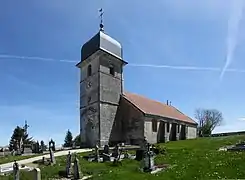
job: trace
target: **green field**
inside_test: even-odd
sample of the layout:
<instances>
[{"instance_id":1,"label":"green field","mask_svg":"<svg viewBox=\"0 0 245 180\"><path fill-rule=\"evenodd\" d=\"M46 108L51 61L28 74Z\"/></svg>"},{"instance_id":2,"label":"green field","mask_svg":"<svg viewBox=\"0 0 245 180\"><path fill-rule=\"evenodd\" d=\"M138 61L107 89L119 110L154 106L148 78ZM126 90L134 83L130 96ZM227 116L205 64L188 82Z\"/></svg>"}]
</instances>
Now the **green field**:
<instances>
[{"instance_id":1,"label":"green field","mask_svg":"<svg viewBox=\"0 0 245 180\"><path fill-rule=\"evenodd\" d=\"M156 164L160 164L167 163L176 166L163 172L153 175L143 173L138 170L139 166L139 162L132 160L122 160L122 166L116 167L111 166L111 163L96 163L88 162L80 158L81 171L85 174L93 174L93 179L104 180L112 179L121 180L126 180L130 179L137 180L150 180L157 179L161 180L166 179L184 179L188 180L195 179L245 179L245 152L227 152L217 151L218 148L224 145L231 145L241 140L245 140L245 136L218 137L212 138L201 138L193 140L171 142L161 145L167 148L167 155L159 155L156 159ZM40 167L42 172L42 179L47 179L51 177L58 177L58 172L65 169L65 157L57 158L57 165L46 167ZM31 180L32 178L28 172L22 175L21 180ZM0 177L1 180L11 179L11 177Z\"/></svg>"}]
</instances>

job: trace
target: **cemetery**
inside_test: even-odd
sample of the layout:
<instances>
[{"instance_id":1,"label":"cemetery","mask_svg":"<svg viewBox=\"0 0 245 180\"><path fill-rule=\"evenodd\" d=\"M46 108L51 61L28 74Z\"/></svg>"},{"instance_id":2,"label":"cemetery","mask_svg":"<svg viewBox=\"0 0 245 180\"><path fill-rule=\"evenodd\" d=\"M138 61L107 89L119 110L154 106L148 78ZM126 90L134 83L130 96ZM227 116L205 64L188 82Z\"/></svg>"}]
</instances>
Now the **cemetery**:
<instances>
[{"instance_id":1,"label":"cemetery","mask_svg":"<svg viewBox=\"0 0 245 180\"><path fill-rule=\"evenodd\" d=\"M128 146L123 144L119 144L114 147L105 146L101 148L96 145L90 152L84 153L74 153L75 150L66 151L65 156L55 157L52 145L49 148L49 154L39 160L25 166L17 161L12 163L12 170L1 169L8 173L1 173L0 180L15 179L13 180L54 179L118 179L187 179L218 179L225 178L232 179L245 177L245 170L244 172L245 160L244 151L219 151L220 147L232 145L242 146L245 136L241 135L239 136L213 137L198 138L193 140L187 140L170 142L163 144L152 145L146 142L140 146ZM2 163L0 158L0 168ZM10 160L15 159L12 156Z\"/></svg>"}]
</instances>

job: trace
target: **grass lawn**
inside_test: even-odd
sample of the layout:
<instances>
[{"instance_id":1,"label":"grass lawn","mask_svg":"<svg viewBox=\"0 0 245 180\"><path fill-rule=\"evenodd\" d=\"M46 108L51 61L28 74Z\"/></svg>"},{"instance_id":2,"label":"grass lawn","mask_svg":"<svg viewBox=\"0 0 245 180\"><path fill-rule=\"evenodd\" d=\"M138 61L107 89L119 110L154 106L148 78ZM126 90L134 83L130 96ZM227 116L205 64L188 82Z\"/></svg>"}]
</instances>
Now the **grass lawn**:
<instances>
[{"instance_id":1,"label":"grass lawn","mask_svg":"<svg viewBox=\"0 0 245 180\"><path fill-rule=\"evenodd\" d=\"M80 158L81 171L85 174L93 174L93 179L104 180L112 179L121 180L126 180L130 179L137 180L145 180L180 179L184 179L188 180L195 179L240 179L245 179L245 152L227 152L217 151L218 148L224 145L231 145L241 140L245 140L245 136L232 136L228 137L198 138L200 139L171 142L161 145L167 147L167 155L159 155L156 159L156 164L167 163L176 166L163 172L153 175L143 173L138 170L139 162L132 160L122 160L122 167L112 167L110 163L96 163L88 162ZM52 177L57 177L59 171L65 169L65 157L58 157L56 166L40 167L42 172L42 180ZM26 173L21 176L21 180L32 180L30 173ZM7 180L13 177L0 177L1 180Z\"/></svg>"}]
</instances>

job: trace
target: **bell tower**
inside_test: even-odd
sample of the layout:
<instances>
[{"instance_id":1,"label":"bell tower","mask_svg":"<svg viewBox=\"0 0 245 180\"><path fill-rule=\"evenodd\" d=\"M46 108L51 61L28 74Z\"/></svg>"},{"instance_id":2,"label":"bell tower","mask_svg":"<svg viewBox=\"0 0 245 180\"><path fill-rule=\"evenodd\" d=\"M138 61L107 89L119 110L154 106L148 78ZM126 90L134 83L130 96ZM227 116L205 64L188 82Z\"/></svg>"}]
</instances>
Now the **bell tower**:
<instances>
[{"instance_id":1,"label":"bell tower","mask_svg":"<svg viewBox=\"0 0 245 180\"><path fill-rule=\"evenodd\" d=\"M82 144L88 147L94 147L98 142L101 147L108 144L109 139L119 103L120 97L123 92L123 67L128 63L123 60L122 47L120 43L105 33L103 28L102 17L103 13L101 8L101 20L99 32L83 45L81 51L81 61L76 65L80 70L81 77L80 78L80 132Z\"/></svg>"}]
</instances>

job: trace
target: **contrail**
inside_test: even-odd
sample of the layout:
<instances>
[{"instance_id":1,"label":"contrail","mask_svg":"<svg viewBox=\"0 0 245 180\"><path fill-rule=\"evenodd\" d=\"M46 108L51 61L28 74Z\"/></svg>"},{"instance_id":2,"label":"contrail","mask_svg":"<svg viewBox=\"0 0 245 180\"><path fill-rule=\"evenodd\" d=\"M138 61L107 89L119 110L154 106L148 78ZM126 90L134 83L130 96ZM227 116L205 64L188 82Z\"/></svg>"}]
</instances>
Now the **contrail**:
<instances>
[{"instance_id":1,"label":"contrail","mask_svg":"<svg viewBox=\"0 0 245 180\"><path fill-rule=\"evenodd\" d=\"M40 57L35 57L23 56L7 55L0 55L1 60L2 59L4 58L13 59L21 59L34 60L49 61L63 62L74 63L79 62L75 60L59 59L46 58Z\"/></svg>"},{"instance_id":2,"label":"contrail","mask_svg":"<svg viewBox=\"0 0 245 180\"><path fill-rule=\"evenodd\" d=\"M176 66L164 65L160 65L144 64L129 64L129 66L144 67L162 68L174 69L183 70L197 70L201 71L199 70L214 71L221 71L221 69L220 68L208 67L203 67L187 66Z\"/></svg>"},{"instance_id":3,"label":"contrail","mask_svg":"<svg viewBox=\"0 0 245 180\"><path fill-rule=\"evenodd\" d=\"M129 66L136 67L140 67L159 68L163 68L176 70L180 70L205 71L222 71L222 69L221 68L211 67L206 67L188 66L177 66L165 65L147 64L135 64L131 63L127 65ZM39 57L21 56L12 55L8 55L0 54L0 59L17 59L30 60L49 61L57 62L72 63L77 63L80 61L78 60L60 59L47 58ZM226 72L230 72L245 73L245 70L239 69L226 69Z\"/></svg>"},{"instance_id":4,"label":"contrail","mask_svg":"<svg viewBox=\"0 0 245 180\"><path fill-rule=\"evenodd\" d=\"M224 74L231 63L233 59L234 53L236 49L238 39L237 38L237 37L239 33L239 27L241 23L244 7L244 0L234 0L233 6L234 6L231 10L230 19L229 17L228 26L228 31L226 43L227 43L226 61L221 72L220 76L220 80L222 81Z\"/></svg>"}]
</instances>

